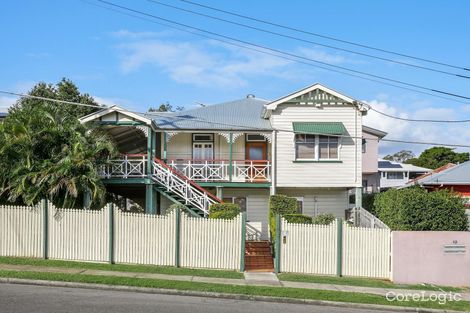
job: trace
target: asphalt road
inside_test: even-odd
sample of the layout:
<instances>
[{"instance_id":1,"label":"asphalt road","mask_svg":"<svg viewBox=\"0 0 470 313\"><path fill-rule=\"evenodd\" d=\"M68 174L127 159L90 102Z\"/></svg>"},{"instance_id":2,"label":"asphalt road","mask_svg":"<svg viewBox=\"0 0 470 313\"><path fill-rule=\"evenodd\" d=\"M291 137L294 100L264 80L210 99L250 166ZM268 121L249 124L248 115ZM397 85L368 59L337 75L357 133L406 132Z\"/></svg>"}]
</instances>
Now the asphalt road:
<instances>
[{"instance_id":1,"label":"asphalt road","mask_svg":"<svg viewBox=\"0 0 470 313\"><path fill-rule=\"evenodd\" d=\"M148 294L134 292L112 291L73 288L7 284L0 284L0 313L28 313L32 312L39 313L71 312L96 313L106 312L119 313L158 312L187 313L236 312L244 313L251 312L262 313L285 312L298 312L339 313L346 312L357 313L380 312L371 310L344 308L310 305L272 303L268 302L207 298L201 297Z\"/></svg>"}]
</instances>

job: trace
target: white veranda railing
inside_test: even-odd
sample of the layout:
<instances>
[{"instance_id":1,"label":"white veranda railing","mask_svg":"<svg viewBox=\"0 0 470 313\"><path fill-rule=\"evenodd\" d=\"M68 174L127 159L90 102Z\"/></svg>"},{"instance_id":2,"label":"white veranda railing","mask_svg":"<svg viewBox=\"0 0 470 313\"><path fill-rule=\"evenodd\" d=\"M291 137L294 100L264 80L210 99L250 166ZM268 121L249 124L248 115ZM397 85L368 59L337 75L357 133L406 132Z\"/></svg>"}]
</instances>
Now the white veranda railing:
<instances>
[{"instance_id":1,"label":"white veranda railing","mask_svg":"<svg viewBox=\"0 0 470 313\"><path fill-rule=\"evenodd\" d=\"M269 160L244 160L232 161L231 165L229 160L170 160L168 163L172 168L177 170L192 180L208 182L219 181L230 181L230 177L235 182L269 182L271 179L271 165Z\"/></svg>"},{"instance_id":2,"label":"white veranda railing","mask_svg":"<svg viewBox=\"0 0 470 313\"><path fill-rule=\"evenodd\" d=\"M118 159L113 159L108 161L108 164L102 165L99 169L99 173L101 177L106 178L137 178L146 176L146 170L147 158L145 155L141 155L131 156L125 155Z\"/></svg>"},{"instance_id":3,"label":"white veranda railing","mask_svg":"<svg viewBox=\"0 0 470 313\"><path fill-rule=\"evenodd\" d=\"M361 207L356 207L351 210L351 214L350 217L352 221L355 226L371 228L389 229L389 227L379 219L371 213L369 212L365 209Z\"/></svg>"}]
</instances>

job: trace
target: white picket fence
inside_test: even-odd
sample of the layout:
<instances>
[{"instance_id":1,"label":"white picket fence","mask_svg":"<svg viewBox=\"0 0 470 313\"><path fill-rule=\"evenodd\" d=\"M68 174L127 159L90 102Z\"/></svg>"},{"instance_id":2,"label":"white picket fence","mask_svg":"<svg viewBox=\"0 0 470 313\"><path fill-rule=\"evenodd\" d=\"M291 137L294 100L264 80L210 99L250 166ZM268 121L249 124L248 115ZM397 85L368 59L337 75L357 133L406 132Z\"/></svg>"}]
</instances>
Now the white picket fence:
<instances>
[{"instance_id":1,"label":"white picket fence","mask_svg":"<svg viewBox=\"0 0 470 313\"><path fill-rule=\"evenodd\" d=\"M355 227L345 224L343 226L343 268L342 273L347 276L356 276L382 278L390 278L391 236L390 229L376 228Z\"/></svg>"},{"instance_id":2,"label":"white picket fence","mask_svg":"<svg viewBox=\"0 0 470 313\"><path fill-rule=\"evenodd\" d=\"M162 216L124 212L114 209L111 217L108 206L100 210L86 210L58 209L49 204L47 211L47 238L47 256L51 259L85 261L127 263L160 265L239 270L242 245L242 214L232 220L193 218L181 212L179 226L179 231L177 235L178 215L176 211ZM43 236L45 232L43 216L43 206L34 207L0 206L0 256L44 257L45 242ZM112 245L110 241L111 232L113 236ZM113 228L109 229L112 221ZM178 254L180 259L176 260ZM178 241L179 249L177 254Z\"/></svg>"},{"instance_id":3,"label":"white picket fence","mask_svg":"<svg viewBox=\"0 0 470 313\"><path fill-rule=\"evenodd\" d=\"M9 206L3 206L0 210L0 255L5 256L38 257L43 256L43 233L42 229L43 225L43 215L40 206L31 207Z\"/></svg>"},{"instance_id":4,"label":"white picket fence","mask_svg":"<svg viewBox=\"0 0 470 313\"><path fill-rule=\"evenodd\" d=\"M167 215L156 215L132 213L128 213L116 210L114 215L115 219L115 262L120 263L151 264L156 265L175 265L176 229L175 231L176 215L174 211Z\"/></svg>"},{"instance_id":5,"label":"white picket fence","mask_svg":"<svg viewBox=\"0 0 470 313\"><path fill-rule=\"evenodd\" d=\"M81 261L93 261L104 262L108 260L109 254L108 236L109 232L108 218L109 214L107 207L99 211L91 210L58 209L52 206L48 207L49 235L48 255L52 259L72 260Z\"/></svg>"},{"instance_id":6,"label":"white picket fence","mask_svg":"<svg viewBox=\"0 0 470 313\"><path fill-rule=\"evenodd\" d=\"M336 273L337 243L337 239L336 235L337 231L336 221L329 225L298 224L288 223L285 219L281 219L281 251L280 272L310 273L332 275Z\"/></svg>"},{"instance_id":7,"label":"white picket fence","mask_svg":"<svg viewBox=\"0 0 470 313\"><path fill-rule=\"evenodd\" d=\"M379 278L390 278L390 229L377 229L350 226L346 223L342 224L341 238L338 238L338 225L336 221L328 225L298 224L289 223L281 218L280 268L280 272L308 273L312 274L331 275L338 274L338 262L341 261L341 274L348 276L357 276ZM340 242L342 254L340 261L338 257L338 246Z\"/></svg>"},{"instance_id":8,"label":"white picket fence","mask_svg":"<svg viewBox=\"0 0 470 313\"><path fill-rule=\"evenodd\" d=\"M241 213L237 218L231 220L215 219L203 219L195 217L191 217L184 214L181 217L181 265L185 267L208 268L218 268L231 269L235 270L240 268L240 262L242 243L240 239L242 236L242 217Z\"/></svg>"}]
</instances>

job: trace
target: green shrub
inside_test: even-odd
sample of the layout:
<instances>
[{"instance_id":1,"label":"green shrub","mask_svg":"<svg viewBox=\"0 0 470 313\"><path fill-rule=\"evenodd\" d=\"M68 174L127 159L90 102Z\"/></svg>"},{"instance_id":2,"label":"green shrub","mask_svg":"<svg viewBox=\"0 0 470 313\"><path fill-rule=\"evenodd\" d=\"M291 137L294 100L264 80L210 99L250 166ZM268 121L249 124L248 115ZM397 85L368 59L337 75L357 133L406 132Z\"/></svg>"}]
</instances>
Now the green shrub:
<instances>
[{"instance_id":1,"label":"green shrub","mask_svg":"<svg viewBox=\"0 0 470 313\"><path fill-rule=\"evenodd\" d=\"M285 214L283 216L287 222L291 223L304 224L312 224L312 217L302 214Z\"/></svg>"},{"instance_id":2,"label":"green shrub","mask_svg":"<svg viewBox=\"0 0 470 313\"><path fill-rule=\"evenodd\" d=\"M321 213L312 219L312 223L314 224L323 225L328 225L332 223L336 218L333 214L329 213Z\"/></svg>"},{"instance_id":3,"label":"green shrub","mask_svg":"<svg viewBox=\"0 0 470 313\"><path fill-rule=\"evenodd\" d=\"M375 215L377 214L376 209L375 211L374 201L377 194L378 193L364 193L362 199L362 207L371 213Z\"/></svg>"},{"instance_id":4,"label":"green shrub","mask_svg":"<svg viewBox=\"0 0 470 313\"><path fill-rule=\"evenodd\" d=\"M185 212L186 208L183 204L177 203L173 203L175 204L170 205L166 211L165 210L165 215L169 215L170 214L176 210L178 209L183 212Z\"/></svg>"},{"instance_id":5,"label":"green shrub","mask_svg":"<svg viewBox=\"0 0 470 313\"><path fill-rule=\"evenodd\" d=\"M240 214L240 207L238 204L228 203L217 203L210 206L209 214L209 218L214 219L232 219L236 217Z\"/></svg>"},{"instance_id":6,"label":"green shrub","mask_svg":"<svg viewBox=\"0 0 470 313\"><path fill-rule=\"evenodd\" d=\"M270 232L273 243L274 242L276 231L276 214L283 216L287 214L297 214L297 202L296 198L290 197L283 195L271 195L269 199L269 212Z\"/></svg>"},{"instance_id":7,"label":"green shrub","mask_svg":"<svg viewBox=\"0 0 470 313\"><path fill-rule=\"evenodd\" d=\"M429 192L417 186L398 190L396 189L391 189L376 196L374 203L378 217L393 230L418 231L466 231L468 221L465 212L465 206L463 200L459 195L446 190L442 190Z\"/></svg>"}]
</instances>

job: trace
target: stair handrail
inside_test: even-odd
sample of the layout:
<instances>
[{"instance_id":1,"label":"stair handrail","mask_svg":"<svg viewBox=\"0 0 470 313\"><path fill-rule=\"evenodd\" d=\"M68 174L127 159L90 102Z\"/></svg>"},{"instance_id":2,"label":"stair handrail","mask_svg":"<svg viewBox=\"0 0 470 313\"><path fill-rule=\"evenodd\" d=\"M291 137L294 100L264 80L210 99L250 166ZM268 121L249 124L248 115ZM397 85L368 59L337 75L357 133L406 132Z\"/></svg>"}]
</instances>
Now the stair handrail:
<instances>
[{"instance_id":1,"label":"stair handrail","mask_svg":"<svg viewBox=\"0 0 470 313\"><path fill-rule=\"evenodd\" d=\"M180 178L186 181L192 186L204 193L210 198L217 202L221 203L223 201L217 197L207 190L203 188L196 183L188 177L183 174L177 170L168 165L164 162L158 158L154 158L154 161L160 164L167 169Z\"/></svg>"}]
</instances>

